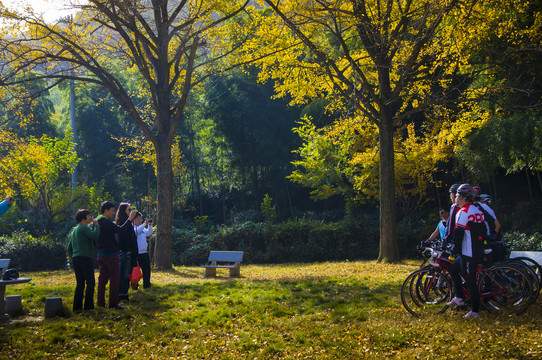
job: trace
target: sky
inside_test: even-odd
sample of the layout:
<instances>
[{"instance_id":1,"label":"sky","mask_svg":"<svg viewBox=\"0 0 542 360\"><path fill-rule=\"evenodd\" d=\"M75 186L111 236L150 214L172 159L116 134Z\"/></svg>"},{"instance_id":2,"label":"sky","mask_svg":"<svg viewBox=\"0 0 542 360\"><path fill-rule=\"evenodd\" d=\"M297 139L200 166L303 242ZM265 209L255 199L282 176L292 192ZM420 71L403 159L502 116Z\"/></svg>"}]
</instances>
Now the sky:
<instances>
[{"instance_id":1,"label":"sky","mask_svg":"<svg viewBox=\"0 0 542 360\"><path fill-rule=\"evenodd\" d=\"M20 9L22 3L31 5L34 10L36 14L42 15L47 22L51 22L61 17L64 17L70 14L74 11L73 9L69 10L72 0L0 0L6 7Z\"/></svg>"}]
</instances>

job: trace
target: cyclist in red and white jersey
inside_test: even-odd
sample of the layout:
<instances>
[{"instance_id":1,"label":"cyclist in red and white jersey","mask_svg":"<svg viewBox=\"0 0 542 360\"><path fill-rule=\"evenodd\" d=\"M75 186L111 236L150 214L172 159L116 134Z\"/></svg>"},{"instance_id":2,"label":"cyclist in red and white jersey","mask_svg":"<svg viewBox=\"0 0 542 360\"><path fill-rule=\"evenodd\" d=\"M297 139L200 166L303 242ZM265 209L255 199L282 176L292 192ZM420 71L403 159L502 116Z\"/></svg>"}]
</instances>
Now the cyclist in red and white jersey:
<instances>
[{"instance_id":1,"label":"cyclist in red and white jersey","mask_svg":"<svg viewBox=\"0 0 542 360\"><path fill-rule=\"evenodd\" d=\"M457 189L456 198L456 203L459 208L456 217L456 224L454 232L454 253L459 253L461 256L460 262L461 272L465 280L472 304L472 310L464 317L468 318L479 317L480 301L480 296L476 284L476 276L477 266L484 261L484 236L486 232L486 227L483 212L473 205L474 193L474 189L468 184L463 184ZM454 283L455 293L455 297L447 304L452 307L463 305L464 303L462 288L462 282L457 267L453 267L449 269Z\"/></svg>"}]
</instances>

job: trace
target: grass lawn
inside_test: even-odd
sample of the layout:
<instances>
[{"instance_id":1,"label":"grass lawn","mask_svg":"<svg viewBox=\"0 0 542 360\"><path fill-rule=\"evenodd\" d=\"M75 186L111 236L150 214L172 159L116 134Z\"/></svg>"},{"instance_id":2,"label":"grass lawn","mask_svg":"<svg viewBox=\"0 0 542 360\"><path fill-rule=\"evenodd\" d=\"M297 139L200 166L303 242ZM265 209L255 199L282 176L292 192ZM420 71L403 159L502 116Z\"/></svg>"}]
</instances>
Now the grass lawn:
<instances>
[{"instance_id":1,"label":"grass lawn","mask_svg":"<svg viewBox=\"0 0 542 360\"><path fill-rule=\"evenodd\" d=\"M153 289L131 292L131 300L126 311L99 309L83 314L71 314L75 276L69 271L26 273L20 275L34 279L28 284L7 287L6 295L23 295L23 313L8 324L0 326L0 358L5 359L224 359L439 359L542 359L542 308L540 299L520 316L498 316L484 312L481 319L467 320L462 318L463 312L448 311L441 315L420 319L412 317L402 308L399 293L403 279L418 266L416 261L395 265L364 261L334 263L242 266L240 279L228 279L226 270L218 270L218 279L203 279L204 269L193 267L176 267L172 272L153 272ZM44 298L61 295L66 308L66 316L43 320Z\"/></svg>"}]
</instances>

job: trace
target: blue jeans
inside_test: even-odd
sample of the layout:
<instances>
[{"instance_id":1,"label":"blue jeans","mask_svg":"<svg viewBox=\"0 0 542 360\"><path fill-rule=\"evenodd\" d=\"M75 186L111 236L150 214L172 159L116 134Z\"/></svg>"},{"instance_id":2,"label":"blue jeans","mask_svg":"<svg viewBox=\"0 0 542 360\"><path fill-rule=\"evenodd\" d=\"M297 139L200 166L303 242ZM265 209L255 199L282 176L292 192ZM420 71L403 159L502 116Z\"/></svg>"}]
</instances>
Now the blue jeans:
<instances>
[{"instance_id":1,"label":"blue jeans","mask_svg":"<svg viewBox=\"0 0 542 360\"><path fill-rule=\"evenodd\" d=\"M120 270L119 296L127 295L130 283L129 278L132 269L131 262L131 254L121 251L119 253L120 262L119 266Z\"/></svg>"}]
</instances>

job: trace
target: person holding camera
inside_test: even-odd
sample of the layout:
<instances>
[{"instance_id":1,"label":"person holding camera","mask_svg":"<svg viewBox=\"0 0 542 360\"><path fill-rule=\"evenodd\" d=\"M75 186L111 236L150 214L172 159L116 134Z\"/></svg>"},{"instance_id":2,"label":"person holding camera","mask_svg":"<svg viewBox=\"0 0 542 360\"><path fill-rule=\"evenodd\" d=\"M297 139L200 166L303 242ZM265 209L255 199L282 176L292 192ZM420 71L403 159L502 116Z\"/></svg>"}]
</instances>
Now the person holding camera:
<instances>
[{"instance_id":1,"label":"person holding camera","mask_svg":"<svg viewBox=\"0 0 542 360\"><path fill-rule=\"evenodd\" d=\"M100 227L97 220L93 219L89 211L85 209L80 209L76 212L75 219L78 224L72 231L70 235L67 250L68 256L71 257L76 279L76 286L73 303L73 311L90 310L94 309L94 290L95 286L94 269L92 258L93 243L98 237L100 233ZM92 227L88 226L92 223ZM83 299L84 301L84 309L83 306Z\"/></svg>"},{"instance_id":2,"label":"person holding camera","mask_svg":"<svg viewBox=\"0 0 542 360\"><path fill-rule=\"evenodd\" d=\"M100 233L95 242L97 249L97 258L99 266L99 271L97 295L97 303L99 307L105 307L105 292L107 283L109 282L109 308L114 309L121 310L126 309L119 305L120 264L119 251L119 242L116 240L115 235L132 228L132 222L136 214L134 210L129 211L126 221L120 225L115 224L112 220L115 216L115 206L112 202L104 201L101 205L101 213L97 218L100 228Z\"/></svg>"},{"instance_id":3,"label":"person holding camera","mask_svg":"<svg viewBox=\"0 0 542 360\"><path fill-rule=\"evenodd\" d=\"M138 211L134 219L134 230L136 234L137 238L138 250L138 262L141 269L142 274L143 278L143 287L146 289L151 287L150 277L151 273L150 258L148 251L148 243L147 239L152 235L153 228L151 219L147 219L144 224L143 221L142 214Z\"/></svg>"},{"instance_id":4,"label":"person holding camera","mask_svg":"<svg viewBox=\"0 0 542 360\"><path fill-rule=\"evenodd\" d=\"M8 195L5 199L4 201L0 202L0 217L10 209L13 202L13 197L10 195Z\"/></svg>"}]
</instances>

